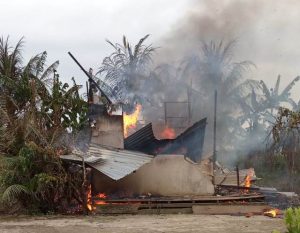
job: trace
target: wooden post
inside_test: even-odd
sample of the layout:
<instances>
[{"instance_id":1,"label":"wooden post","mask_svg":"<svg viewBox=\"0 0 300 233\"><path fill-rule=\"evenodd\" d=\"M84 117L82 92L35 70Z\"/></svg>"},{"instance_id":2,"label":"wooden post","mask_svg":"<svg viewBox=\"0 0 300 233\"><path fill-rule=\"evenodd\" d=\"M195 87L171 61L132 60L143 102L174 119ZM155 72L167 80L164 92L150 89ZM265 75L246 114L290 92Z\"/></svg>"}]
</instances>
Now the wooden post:
<instances>
[{"instance_id":1,"label":"wooden post","mask_svg":"<svg viewBox=\"0 0 300 233\"><path fill-rule=\"evenodd\" d=\"M214 117L213 134L213 183L215 186L215 176L216 162L217 158L216 145L216 127L217 121L216 123L217 119L217 90L215 90L214 97Z\"/></svg>"},{"instance_id":2,"label":"wooden post","mask_svg":"<svg viewBox=\"0 0 300 233\"><path fill-rule=\"evenodd\" d=\"M236 165L236 169L237 181L237 186L239 189L240 185L240 180L239 173L239 169L238 165Z\"/></svg>"},{"instance_id":3,"label":"wooden post","mask_svg":"<svg viewBox=\"0 0 300 233\"><path fill-rule=\"evenodd\" d=\"M86 173L86 169L85 164L84 157L82 157L82 163L83 175L82 192L82 199L83 201L82 206L83 204L82 208L83 212L84 215L88 215L88 210L89 212L87 205L87 199L88 185Z\"/></svg>"},{"instance_id":4,"label":"wooden post","mask_svg":"<svg viewBox=\"0 0 300 233\"><path fill-rule=\"evenodd\" d=\"M167 104L168 103L164 102L164 106L165 118L165 126L167 126Z\"/></svg>"},{"instance_id":5,"label":"wooden post","mask_svg":"<svg viewBox=\"0 0 300 233\"><path fill-rule=\"evenodd\" d=\"M190 87L187 87L187 94L188 108L188 126L190 126L191 122L191 100L190 96L191 98L190 93Z\"/></svg>"}]
</instances>

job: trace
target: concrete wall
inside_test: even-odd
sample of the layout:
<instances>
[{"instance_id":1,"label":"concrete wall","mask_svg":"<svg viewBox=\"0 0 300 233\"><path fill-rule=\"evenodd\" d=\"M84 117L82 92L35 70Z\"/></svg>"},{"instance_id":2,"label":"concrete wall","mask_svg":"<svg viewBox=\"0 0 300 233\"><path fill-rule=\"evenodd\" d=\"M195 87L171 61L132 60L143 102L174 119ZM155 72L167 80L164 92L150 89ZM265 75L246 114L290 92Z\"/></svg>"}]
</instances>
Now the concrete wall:
<instances>
[{"instance_id":1,"label":"concrete wall","mask_svg":"<svg viewBox=\"0 0 300 233\"><path fill-rule=\"evenodd\" d=\"M118 148L124 148L123 127L123 116L115 115L109 116L111 115L102 115L97 118L96 127L92 129L92 135L91 142L94 143L102 145L115 147Z\"/></svg>"},{"instance_id":2,"label":"concrete wall","mask_svg":"<svg viewBox=\"0 0 300 233\"><path fill-rule=\"evenodd\" d=\"M207 161L203 161L199 164L195 164L185 159L183 155L159 155L153 159L150 163L144 165L134 173L131 174L118 181L113 181L103 175L99 172L94 172L93 184L96 192L104 192L108 194L116 194L116 196L146 195L150 192L152 195L171 196L182 196L205 195L212 195L214 192L214 186L212 185L211 166Z\"/></svg>"}]
</instances>

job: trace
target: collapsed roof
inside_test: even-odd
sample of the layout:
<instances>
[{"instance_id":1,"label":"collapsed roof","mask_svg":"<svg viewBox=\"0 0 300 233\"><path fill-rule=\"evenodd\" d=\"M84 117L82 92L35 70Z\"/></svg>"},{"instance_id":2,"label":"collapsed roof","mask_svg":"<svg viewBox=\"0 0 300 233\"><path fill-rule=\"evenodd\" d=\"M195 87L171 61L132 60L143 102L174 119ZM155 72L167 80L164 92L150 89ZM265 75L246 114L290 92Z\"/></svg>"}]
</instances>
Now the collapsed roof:
<instances>
[{"instance_id":1,"label":"collapsed roof","mask_svg":"<svg viewBox=\"0 0 300 233\"><path fill-rule=\"evenodd\" d=\"M187 129L184 132L174 139L165 139L159 140L155 138L152 127L152 124L150 123L141 129L131 135L124 140L124 148L128 150L133 150L155 155L160 154L183 154L187 157L196 162L200 161L202 154L204 141L205 131L207 119L205 118L197 122Z\"/></svg>"},{"instance_id":2,"label":"collapsed roof","mask_svg":"<svg viewBox=\"0 0 300 233\"><path fill-rule=\"evenodd\" d=\"M135 152L121 149L105 147L97 144L90 144L87 152L85 153L79 150L75 150L69 155L63 155L59 157L64 160L73 162L82 163L83 161L91 167L106 175L114 180L118 180L128 175L133 172L139 168L143 165L151 161L154 156L146 154L139 152Z\"/></svg>"}]
</instances>

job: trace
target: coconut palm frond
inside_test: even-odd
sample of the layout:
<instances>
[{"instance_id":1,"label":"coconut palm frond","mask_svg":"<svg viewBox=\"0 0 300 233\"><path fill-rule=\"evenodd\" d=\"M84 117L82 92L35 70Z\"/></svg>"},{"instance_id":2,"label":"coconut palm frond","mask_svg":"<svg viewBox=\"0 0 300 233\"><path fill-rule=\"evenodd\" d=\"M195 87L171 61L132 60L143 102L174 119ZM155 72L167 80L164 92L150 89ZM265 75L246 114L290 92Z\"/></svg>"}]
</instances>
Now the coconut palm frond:
<instances>
[{"instance_id":1,"label":"coconut palm frond","mask_svg":"<svg viewBox=\"0 0 300 233\"><path fill-rule=\"evenodd\" d=\"M118 48L118 47L112 43L112 42L107 39L106 38L106 42L110 44L117 52Z\"/></svg>"},{"instance_id":2,"label":"coconut palm frond","mask_svg":"<svg viewBox=\"0 0 300 233\"><path fill-rule=\"evenodd\" d=\"M267 99L270 99L271 95L269 90L267 86L263 80L262 81L261 79L260 84L262 88L262 90Z\"/></svg>"},{"instance_id":3,"label":"coconut palm frond","mask_svg":"<svg viewBox=\"0 0 300 233\"><path fill-rule=\"evenodd\" d=\"M229 69L229 73L225 76L226 82L226 83L232 86L235 86L243 77L244 73L248 71L253 67L255 67L255 65L250 61L244 61L237 63L233 63Z\"/></svg>"},{"instance_id":4,"label":"coconut palm frond","mask_svg":"<svg viewBox=\"0 0 300 233\"><path fill-rule=\"evenodd\" d=\"M142 47L143 49L143 44L146 39L151 35L149 34L147 34L147 35L140 39L138 43L138 44L135 45L134 54L133 52L134 58L138 58L136 57L140 54Z\"/></svg>"},{"instance_id":5,"label":"coconut palm frond","mask_svg":"<svg viewBox=\"0 0 300 233\"><path fill-rule=\"evenodd\" d=\"M239 98L243 96L248 93L251 93L253 89L255 91L261 88L260 83L259 81L255 80L248 79L243 82L239 84L231 90L228 94L229 96L233 95Z\"/></svg>"},{"instance_id":6,"label":"coconut palm frond","mask_svg":"<svg viewBox=\"0 0 300 233\"><path fill-rule=\"evenodd\" d=\"M280 95L282 97L286 97L286 98L291 94L289 93L292 88L296 83L297 82L300 80L300 76L298 76L291 81L293 82L290 82L282 92Z\"/></svg>"},{"instance_id":7,"label":"coconut palm frond","mask_svg":"<svg viewBox=\"0 0 300 233\"><path fill-rule=\"evenodd\" d=\"M20 68L22 63L22 59L21 50L23 43L23 38L20 39L14 48L12 48L9 44L9 37L6 38L6 41L2 36L0 39L0 74L7 76L11 78L15 78L15 77L19 71Z\"/></svg>"},{"instance_id":8,"label":"coconut palm frond","mask_svg":"<svg viewBox=\"0 0 300 233\"><path fill-rule=\"evenodd\" d=\"M99 71L95 74L100 76L97 78L102 80L111 87L109 88L114 91L113 95L120 97L125 95L133 89L137 89L139 85L139 79L143 79L148 76L148 67L152 61L152 55L155 50L151 45L144 45L145 40L150 36L148 34L139 40L139 42L133 47L132 47L125 36L123 36L122 44L114 44L107 40L108 43L113 47L115 51L111 54L103 59L102 64L98 70Z\"/></svg>"},{"instance_id":9,"label":"coconut palm frond","mask_svg":"<svg viewBox=\"0 0 300 233\"><path fill-rule=\"evenodd\" d=\"M281 78L280 75L278 75L274 90L274 95L277 96L278 96L279 93L280 79Z\"/></svg>"},{"instance_id":10,"label":"coconut palm frond","mask_svg":"<svg viewBox=\"0 0 300 233\"><path fill-rule=\"evenodd\" d=\"M298 110L299 106L298 105L293 99L289 98L288 99L288 103L290 103L294 111L298 111L299 109Z\"/></svg>"},{"instance_id":11,"label":"coconut palm frond","mask_svg":"<svg viewBox=\"0 0 300 233\"><path fill-rule=\"evenodd\" d=\"M226 61L231 59L234 48L234 47L236 43L233 39L232 41L228 42L224 47L225 48L222 48L222 44L220 42L220 54L221 60Z\"/></svg>"},{"instance_id":12,"label":"coconut palm frond","mask_svg":"<svg viewBox=\"0 0 300 233\"><path fill-rule=\"evenodd\" d=\"M7 204L12 203L17 200L22 196L28 196L32 195L31 191L26 187L23 185L17 184L16 184L9 186L3 193L2 197L2 201Z\"/></svg>"},{"instance_id":13,"label":"coconut palm frond","mask_svg":"<svg viewBox=\"0 0 300 233\"><path fill-rule=\"evenodd\" d=\"M128 42L125 35L123 35L123 47L126 48L128 47Z\"/></svg>"},{"instance_id":14,"label":"coconut palm frond","mask_svg":"<svg viewBox=\"0 0 300 233\"><path fill-rule=\"evenodd\" d=\"M14 48L13 53L12 51L11 58L13 62L14 60L14 65L18 64L22 62L22 53L21 53L23 45L24 45L24 37L22 37L17 43ZM8 37L6 43L8 44Z\"/></svg>"}]
</instances>

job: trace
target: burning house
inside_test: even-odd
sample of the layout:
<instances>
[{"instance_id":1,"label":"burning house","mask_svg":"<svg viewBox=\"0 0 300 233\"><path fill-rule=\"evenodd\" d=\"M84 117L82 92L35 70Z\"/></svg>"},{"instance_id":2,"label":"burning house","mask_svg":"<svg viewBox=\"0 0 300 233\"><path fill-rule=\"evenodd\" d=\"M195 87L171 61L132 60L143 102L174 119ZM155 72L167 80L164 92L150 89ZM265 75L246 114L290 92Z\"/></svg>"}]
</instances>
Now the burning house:
<instances>
[{"instance_id":1,"label":"burning house","mask_svg":"<svg viewBox=\"0 0 300 233\"><path fill-rule=\"evenodd\" d=\"M61 156L61 159L76 162L85 161L87 165L92 168L91 181L92 189L94 193L105 193L108 195L122 197L146 195L167 196L198 195L211 195L215 192L212 183L212 177L211 166L209 162L199 162L201 158L206 123L206 119L201 120L190 127L177 137L173 139L164 139L160 140L156 139L153 132L151 123L124 139L127 133L128 128L134 126L137 122L136 112L126 116L108 114L106 107L101 102L94 102L90 107L89 115L92 123L90 139L86 151L74 150L72 154Z\"/></svg>"},{"instance_id":2,"label":"burning house","mask_svg":"<svg viewBox=\"0 0 300 233\"><path fill-rule=\"evenodd\" d=\"M88 76L90 81L89 96L89 112L90 130L88 144L84 149L75 149L72 154L60 156L63 160L68 161L79 162L83 161L92 169L90 177L92 193L92 196L101 193L106 193L107 196L118 197L129 197L145 195L166 196L205 195L212 195L214 192L214 187L212 183L212 169L208 160L204 162L201 159L206 123L206 119L203 119L189 127L177 137L173 139L164 139L158 140L154 135L151 123L145 126L128 137L129 130L136 127L142 107L139 103L135 105L134 110L131 114L121 113L112 113L101 97L101 94L111 104L115 101L113 95L113 91L105 86L101 88L93 81L91 71L88 73L84 70L74 57L70 54L77 63ZM102 89L106 89L106 94Z\"/></svg>"},{"instance_id":3,"label":"burning house","mask_svg":"<svg viewBox=\"0 0 300 233\"><path fill-rule=\"evenodd\" d=\"M251 182L256 179L254 170L250 169L231 171L208 158L203 156L203 149L207 119L205 118L187 127L176 137L173 130L168 126L161 128L161 134L167 138L158 139L153 130L152 123L147 124L137 130L138 119L142 109L142 105L136 103L131 114L127 114L110 107L114 101L109 98L87 72L81 67L88 76L90 81L89 96L89 118L90 126L83 141L77 142L82 146L75 148L70 155L61 155L61 159L65 161L79 164L88 167L87 204L90 210L101 208L103 214L103 206L112 208L118 205L118 210L114 212L110 208L109 213L132 213L138 210L158 208L166 208L173 209L180 208L197 213L207 213L208 209L201 204L216 203L222 203L221 207L232 201L237 202L232 210L242 212L246 210L238 202L252 201L256 202L255 211L261 212L268 207L263 202L265 196L256 188L251 187ZM130 210L121 208L129 205ZM109 103L103 101L102 94ZM129 135L130 131L136 131Z\"/></svg>"}]
</instances>

